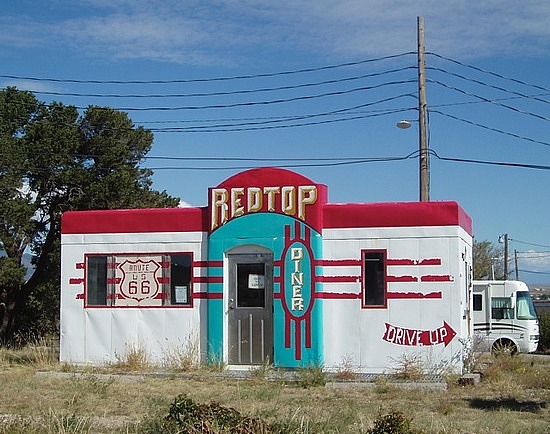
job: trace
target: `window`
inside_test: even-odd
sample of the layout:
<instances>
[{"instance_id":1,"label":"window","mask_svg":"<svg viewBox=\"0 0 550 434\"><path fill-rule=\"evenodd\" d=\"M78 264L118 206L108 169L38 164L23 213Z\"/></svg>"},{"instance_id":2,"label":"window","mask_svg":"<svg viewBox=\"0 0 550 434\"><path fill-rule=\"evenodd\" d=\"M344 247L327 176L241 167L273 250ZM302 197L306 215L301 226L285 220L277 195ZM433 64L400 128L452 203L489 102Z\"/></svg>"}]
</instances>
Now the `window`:
<instances>
[{"instance_id":1,"label":"window","mask_svg":"<svg viewBox=\"0 0 550 434\"><path fill-rule=\"evenodd\" d=\"M476 311L480 311L483 309L482 296L481 294L474 294L473 297L473 310Z\"/></svg>"},{"instance_id":2,"label":"window","mask_svg":"<svg viewBox=\"0 0 550 434\"><path fill-rule=\"evenodd\" d=\"M186 304L190 304L191 276L191 272L192 268L191 263L191 254L180 254L178 255L171 255L170 270L170 303L174 305Z\"/></svg>"},{"instance_id":3,"label":"window","mask_svg":"<svg viewBox=\"0 0 550 434\"><path fill-rule=\"evenodd\" d=\"M533 301L528 291L521 291L516 293L517 295L517 319L524 320L530 320L537 319L537 316Z\"/></svg>"},{"instance_id":4,"label":"window","mask_svg":"<svg viewBox=\"0 0 550 434\"><path fill-rule=\"evenodd\" d=\"M497 320L502 319L514 319L514 311L512 307L511 299L506 297L492 297L491 300L491 304L492 318Z\"/></svg>"},{"instance_id":5,"label":"window","mask_svg":"<svg viewBox=\"0 0 550 434\"><path fill-rule=\"evenodd\" d=\"M386 268L385 251L363 251L363 281L364 303L365 307L386 307Z\"/></svg>"},{"instance_id":6,"label":"window","mask_svg":"<svg viewBox=\"0 0 550 434\"><path fill-rule=\"evenodd\" d=\"M265 307L265 263L237 263L237 307Z\"/></svg>"},{"instance_id":7,"label":"window","mask_svg":"<svg viewBox=\"0 0 550 434\"><path fill-rule=\"evenodd\" d=\"M87 297L86 301L88 305L105 305L107 302L107 256L91 256L87 258L86 270L87 274Z\"/></svg>"},{"instance_id":8,"label":"window","mask_svg":"<svg viewBox=\"0 0 550 434\"><path fill-rule=\"evenodd\" d=\"M144 306L191 305L192 255L188 253L176 254L121 255L87 255L85 260L86 266L86 306L112 306L116 307L131 306Z\"/></svg>"}]
</instances>

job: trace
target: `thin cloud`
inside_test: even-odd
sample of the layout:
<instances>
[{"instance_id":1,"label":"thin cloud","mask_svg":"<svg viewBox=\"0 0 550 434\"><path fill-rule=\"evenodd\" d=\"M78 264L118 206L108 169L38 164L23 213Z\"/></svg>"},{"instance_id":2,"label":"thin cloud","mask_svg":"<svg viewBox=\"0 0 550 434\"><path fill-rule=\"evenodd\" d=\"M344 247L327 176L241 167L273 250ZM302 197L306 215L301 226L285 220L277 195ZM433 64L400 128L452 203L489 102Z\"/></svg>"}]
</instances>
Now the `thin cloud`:
<instances>
[{"instance_id":1,"label":"thin cloud","mask_svg":"<svg viewBox=\"0 0 550 434\"><path fill-rule=\"evenodd\" d=\"M91 0L84 3L87 7L75 8L73 2L55 2L59 15L46 14L46 18L12 14L0 20L2 25L0 44L25 47L42 45L47 48L71 47L84 55L102 58L134 58L186 64L232 63L236 52L247 53L248 61L265 52L293 54L308 53L329 58L353 58L416 50L416 16L425 16L426 49L445 55L467 59L497 54L544 56L550 43L550 2L540 1L514 2L491 1L475 2L445 2L430 0L416 2L360 0L336 2L326 0L283 2L260 0L229 0L213 2L193 1L120 1Z\"/></svg>"},{"instance_id":2,"label":"thin cloud","mask_svg":"<svg viewBox=\"0 0 550 434\"><path fill-rule=\"evenodd\" d=\"M528 270L536 272L545 272L550 273L550 253L546 252L537 252L532 250L522 253L519 258L519 268Z\"/></svg>"}]
</instances>

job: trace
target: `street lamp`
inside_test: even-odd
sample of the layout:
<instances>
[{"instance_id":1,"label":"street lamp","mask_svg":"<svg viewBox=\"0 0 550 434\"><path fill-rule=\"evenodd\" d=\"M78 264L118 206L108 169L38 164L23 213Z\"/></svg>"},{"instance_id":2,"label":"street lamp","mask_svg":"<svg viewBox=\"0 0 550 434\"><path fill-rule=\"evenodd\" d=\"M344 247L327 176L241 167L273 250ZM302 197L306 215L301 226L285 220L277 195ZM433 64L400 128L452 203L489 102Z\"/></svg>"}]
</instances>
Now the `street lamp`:
<instances>
[{"instance_id":1,"label":"street lamp","mask_svg":"<svg viewBox=\"0 0 550 434\"><path fill-rule=\"evenodd\" d=\"M419 201L430 201L430 191L429 180L430 176L429 169L429 154L427 142L425 135L420 127L421 132L419 135ZM416 122L422 125L420 120L401 120L395 124L399 129L408 129L412 126L412 122Z\"/></svg>"},{"instance_id":2,"label":"street lamp","mask_svg":"<svg viewBox=\"0 0 550 434\"><path fill-rule=\"evenodd\" d=\"M400 120L402 121L397 122L396 126L401 129L407 129L411 127L411 121L405 120Z\"/></svg>"}]
</instances>

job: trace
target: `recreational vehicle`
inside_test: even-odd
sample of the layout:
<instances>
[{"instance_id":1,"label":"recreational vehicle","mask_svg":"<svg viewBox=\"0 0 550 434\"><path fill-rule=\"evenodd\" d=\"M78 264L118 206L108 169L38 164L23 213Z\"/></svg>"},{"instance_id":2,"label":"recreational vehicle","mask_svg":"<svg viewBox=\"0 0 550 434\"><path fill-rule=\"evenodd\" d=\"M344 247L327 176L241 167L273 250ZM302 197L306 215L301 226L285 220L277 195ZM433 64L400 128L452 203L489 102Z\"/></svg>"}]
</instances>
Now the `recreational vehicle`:
<instances>
[{"instance_id":1,"label":"recreational vehicle","mask_svg":"<svg viewBox=\"0 0 550 434\"><path fill-rule=\"evenodd\" d=\"M473 281L473 308L474 330L477 339L483 350L497 352L506 352L512 354L520 352L536 352L539 340L539 327L537 315L527 285L519 281Z\"/></svg>"}]
</instances>

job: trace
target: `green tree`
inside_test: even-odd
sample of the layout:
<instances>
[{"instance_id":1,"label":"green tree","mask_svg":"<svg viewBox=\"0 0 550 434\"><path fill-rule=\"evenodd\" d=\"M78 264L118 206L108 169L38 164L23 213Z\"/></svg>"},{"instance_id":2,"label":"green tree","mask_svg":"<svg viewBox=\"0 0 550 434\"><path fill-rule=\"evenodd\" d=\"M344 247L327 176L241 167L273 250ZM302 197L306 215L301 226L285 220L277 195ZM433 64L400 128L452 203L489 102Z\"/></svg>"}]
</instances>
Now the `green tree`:
<instances>
[{"instance_id":1,"label":"green tree","mask_svg":"<svg viewBox=\"0 0 550 434\"><path fill-rule=\"evenodd\" d=\"M485 240L480 242L474 241L473 250L474 274L474 279L478 280L489 279L495 279L499 280L504 278L503 261L502 263L503 251L502 247L496 245L489 241Z\"/></svg>"},{"instance_id":2,"label":"green tree","mask_svg":"<svg viewBox=\"0 0 550 434\"><path fill-rule=\"evenodd\" d=\"M71 210L155 207L174 207L179 201L166 193L152 190L152 171L138 167L152 146L153 136L150 131L135 126L125 113L106 107L90 106L80 114L75 106L66 106L61 103L44 104L38 101L32 93L9 87L0 91L0 246L5 258L0 263L0 340L9 340L24 327L24 319L31 321L44 314L49 317L58 311L58 299L60 271L60 226L62 213ZM25 279L24 252L32 255L32 273Z\"/></svg>"}]
</instances>

